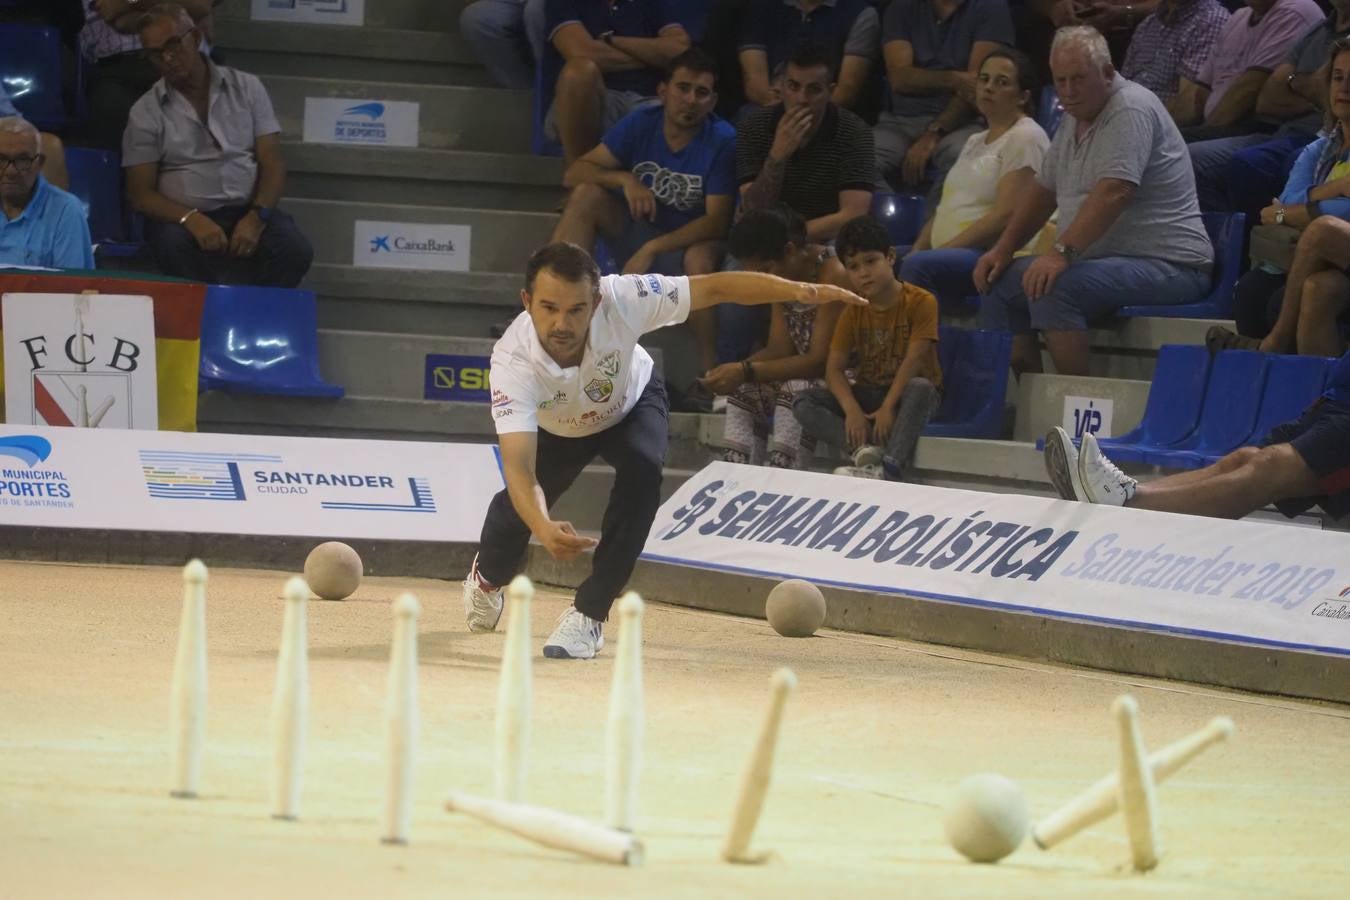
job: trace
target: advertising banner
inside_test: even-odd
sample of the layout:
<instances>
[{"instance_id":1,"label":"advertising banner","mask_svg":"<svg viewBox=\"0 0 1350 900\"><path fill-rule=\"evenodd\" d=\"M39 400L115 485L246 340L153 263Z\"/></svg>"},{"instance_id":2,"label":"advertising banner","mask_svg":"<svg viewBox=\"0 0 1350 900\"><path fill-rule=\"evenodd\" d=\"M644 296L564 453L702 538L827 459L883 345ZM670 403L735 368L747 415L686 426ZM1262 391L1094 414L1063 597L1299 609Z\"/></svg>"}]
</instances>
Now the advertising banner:
<instances>
[{"instance_id":1,"label":"advertising banner","mask_svg":"<svg viewBox=\"0 0 1350 900\"><path fill-rule=\"evenodd\" d=\"M367 146L418 147L420 104L412 102L323 97L306 97L305 102L303 140L308 143L358 144Z\"/></svg>"},{"instance_id":2,"label":"advertising banner","mask_svg":"<svg viewBox=\"0 0 1350 900\"><path fill-rule=\"evenodd\" d=\"M488 502L503 485L495 446L487 444L460 444L0 426L0 524L75 528L465 542L477 541Z\"/></svg>"},{"instance_id":3,"label":"advertising banner","mask_svg":"<svg viewBox=\"0 0 1350 900\"><path fill-rule=\"evenodd\" d=\"M253 20L360 26L364 24L364 12L365 0L251 0L251 16Z\"/></svg>"},{"instance_id":4,"label":"advertising banner","mask_svg":"<svg viewBox=\"0 0 1350 900\"><path fill-rule=\"evenodd\" d=\"M739 465L718 462L688 480L660 509L643 554L646 559L704 568L807 579L816 583L1250 644L1350 655L1350 535L1278 524L1227 521L1006 494L992 494Z\"/></svg>"},{"instance_id":5,"label":"advertising banner","mask_svg":"<svg viewBox=\"0 0 1350 900\"><path fill-rule=\"evenodd\" d=\"M425 358L425 372L424 399L433 400L486 403L490 400L489 374L491 357L471 355L427 354Z\"/></svg>"},{"instance_id":6,"label":"advertising banner","mask_svg":"<svg viewBox=\"0 0 1350 900\"><path fill-rule=\"evenodd\" d=\"M469 271L471 226L416 223L395 223L358 220L354 225L353 262L355 266L446 271Z\"/></svg>"}]
</instances>

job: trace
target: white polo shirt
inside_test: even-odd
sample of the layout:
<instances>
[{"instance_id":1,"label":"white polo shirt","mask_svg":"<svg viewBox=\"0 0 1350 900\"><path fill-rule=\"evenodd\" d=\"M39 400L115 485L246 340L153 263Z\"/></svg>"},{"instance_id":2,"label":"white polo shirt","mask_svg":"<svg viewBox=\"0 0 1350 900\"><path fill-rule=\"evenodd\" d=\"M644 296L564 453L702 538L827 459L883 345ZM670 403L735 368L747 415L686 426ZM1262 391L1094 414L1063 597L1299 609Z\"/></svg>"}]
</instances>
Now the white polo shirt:
<instances>
[{"instance_id":1,"label":"white polo shirt","mask_svg":"<svg viewBox=\"0 0 1350 900\"><path fill-rule=\"evenodd\" d=\"M650 379L653 367L651 356L637 343L642 334L687 320L690 309L689 278L652 275L604 276L600 282L600 301L591 323L581 364L567 368L561 368L543 348L528 312L521 312L493 348L490 376L492 412L497 434L543 430L560 437L584 437L616 425L634 407Z\"/></svg>"}]
</instances>

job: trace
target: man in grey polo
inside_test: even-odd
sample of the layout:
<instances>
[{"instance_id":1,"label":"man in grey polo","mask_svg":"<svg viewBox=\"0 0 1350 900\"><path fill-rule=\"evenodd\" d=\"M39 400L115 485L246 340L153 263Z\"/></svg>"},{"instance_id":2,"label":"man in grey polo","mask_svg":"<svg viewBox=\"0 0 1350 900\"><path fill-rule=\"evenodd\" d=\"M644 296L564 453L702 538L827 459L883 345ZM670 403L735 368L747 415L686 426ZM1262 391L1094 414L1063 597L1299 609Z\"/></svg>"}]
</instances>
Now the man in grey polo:
<instances>
[{"instance_id":1,"label":"man in grey polo","mask_svg":"<svg viewBox=\"0 0 1350 900\"><path fill-rule=\"evenodd\" d=\"M974 107L976 79L985 57L999 46L1013 46L1014 30L1007 0L892 0L885 12L882 25L882 46L888 83L892 91L887 111L881 113L874 129L874 145L881 176L892 185L916 188L932 180L939 183L958 157L967 139L979 128Z\"/></svg>"},{"instance_id":2,"label":"man in grey polo","mask_svg":"<svg viewBox=\"0 0 1350 900\"><path fill-rule=\"evenodd\" d=\"M1042 371L1036 332L1042 332L1057 373L1088 375L1088 324L1126 305L1172 305L1198 301L1210 290L1213 250L1199 213L1193 174L1182 136L1156 94L1114 73L1106 40L1093 28L1078 26L1059 29L1055 37L1050 62L1060 100L1066 112L1034 184L1018 205L997 244L979 259L974 274L975 287L983 294L980 327L1014 332L1013 367L1017 373ZM1039 232L1058 208L1058 239L1051 253L1014 260L1013 253Z\"/></svg>"},{"instance_id":3,"label":"man in grey polo","mask_svg":"<svg viewBox=\"0 0 1350 900\"><path fill-rule=\"evenodd\" d=\"M151 221L147 237L163 273L209 283L295 287L307 272L313 257L312 247L289 215L278 208L286 175L280 144L280 128L265 90L256 76L211 63L199 50L202 35L185 9L170 3L154 7L143 21L140 36L145 52L163 76L132 108L123 141L123 161L131 204Z\"/></svg>"}]
</instances>

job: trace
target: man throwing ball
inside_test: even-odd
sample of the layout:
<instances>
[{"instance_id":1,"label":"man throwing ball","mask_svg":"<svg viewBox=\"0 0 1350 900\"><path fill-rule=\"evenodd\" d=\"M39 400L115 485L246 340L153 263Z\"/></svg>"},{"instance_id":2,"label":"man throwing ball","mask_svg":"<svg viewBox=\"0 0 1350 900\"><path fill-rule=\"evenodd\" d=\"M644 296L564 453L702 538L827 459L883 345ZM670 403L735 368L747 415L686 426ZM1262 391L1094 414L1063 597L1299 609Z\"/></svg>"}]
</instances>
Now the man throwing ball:
<instances>
[{"instance_id":1,"label":"man throwing ball","mask_svg":"<svg viewBox=\"0 0 1350 900\"><path fill-rule=\"evenodd\" d=\"M570 559L594 546L593 569L543 647L546 658L593 658L603 645L602 624L631 574L657 512L668 434L668 405L663 383L654 375L652 358L637 344L641 334L685 321L690 313L722 303L753 305L777 302L866 304L865 300L839 287L793 282L762 273L730 272L690 277L650 275L601 276L589 253L572 243L552 243L533 253L526 267L523 310L494 347L491 365L491 411L499 439L506 488L492 500L481 533L479 552L462 589L467 621L471 631L494 631L503 609L502 588L520 569L531 534L557 559ZM548 509L597 455L614 467L616 475L598 541L578 535L570 523L551 519Z\"/></svg>"}]
</instances>

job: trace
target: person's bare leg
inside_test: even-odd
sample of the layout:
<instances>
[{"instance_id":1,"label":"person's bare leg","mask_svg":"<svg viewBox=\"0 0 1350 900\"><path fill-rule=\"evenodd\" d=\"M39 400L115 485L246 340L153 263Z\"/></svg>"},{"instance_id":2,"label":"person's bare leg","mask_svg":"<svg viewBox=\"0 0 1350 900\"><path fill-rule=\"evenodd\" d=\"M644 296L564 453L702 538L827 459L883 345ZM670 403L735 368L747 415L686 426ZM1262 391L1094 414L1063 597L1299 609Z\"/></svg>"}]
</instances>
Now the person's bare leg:
<instances>
[{"instance_id":1,"label":"person's bare leg","mask_svg":"<svg viewBox=\"0 0 1350 900\"><path fill-rule=\"evenodd\" d=\"M572 189L558 223L555 227L551 240L572 242L590 251L594 247L597 231L608 237L618 236L624 226L624 208L622 199L602 186L588 183L579 185Z\"/></svg>"},{"instance_id":2,"label":"person's bare leg","mask_svg":"<svg viewBox=\"0 0 1350 900\"><path fill-rule=\"evenodd\" d=\"M1342 354L1343 345L1338 326L1338 319L1350 300L1350 279L1341 270L1327 269L1309 276L1304 282L1301 309L1297 326L1297 352L1301 355L1333 357Z\"/></svg>"},{"instance_id":3,"label":"person's bare leg","mask_svg":"<svg viewBox=\"0 0 1350 900\"><path fill-rule=\"evenodd\" d=\"M601 71L597 64L587 59L574 59L566 62L559 75L555 90L555 119L566 163L570 165L574 160L588 152L600 141L605 88Z\"/></svg>"},{"instance_id":4,"label":"person's bare leg","mask_svg":"<svg viewBox=\"0 0 1350 900\"><path fill-rule=\"evenodd\" d=\"M689 322L697 342L701 372L706 372L716 365L716 339L717 331L716 306L690 312ZM720 242L706 241L693 244L684 253L684 273L690 276L715 273L718 269L722 255L722 246Z\"/></svg>"},{"instance_id":5,"label":"person's bare leg","mask_svg":"<svg viewBox=\"0 0 1350 900\"><path fill-rule=\"evenodd\" d=\"M1080 331L1044 331L1046 346L1057 373L1063 375L1087 376L1090 351L1089 335L1085 329Z\"/></svg>"},{"instance_id":6,"label":"person's bare leg","mask_svg":"<svg viewBox=\"0 0 1350 900\"><path fill-rule=\"evenodd\" d=\"M1214 475L1198 481L1182 482L1173 477L1139 485L1134 496L1126 505L1134 508L1233 519L1242 517L1271 503L1282 499L1317 495L1322 492L1316 477L1292 445L1285 443L1265 447ZM1224 466L1227 457L1213 468Z\"/></svg>"},{"instance_id":7,"label":"person's bare leg","mask_svg":"<svg viewBox=\"0 0 1350 900\"><path fill-rule=\"evenodd\" d=\"M1266 352L1287 353L1296 351L1301 306L1304 296L1304 282L1311 276L1328 268L1343 269L1350 264L1350 224L1331 216L1322 216L1309 224L1298 242L1292 266L1288 276L1278 318L1269 335L1261 341L1260 349Z\"/></svg>"},{"instance_id":8,"label":"person's bare leg","mask_svg":"<svg viewBox=\"0 0 1350 900\"><path fill-rule=\"evenodd\" d=\"M1018 378L1023 374L1040 374L1043 370L1040 345L1036 332L1021 334L1015 334L1012 341L1011 356L1011 367Z\"/></svg>"},{"instance_id":9,"label":"person's bare leg","mask_svg":"<svg viewBox=\"0 0 1350 900\"><path fill-rule=\"evenodd\" d=\"M53 134L43 132L41 136L41 151L44 157L42 173L48 182L64 190L69 190L69 176L66 163L64 146L60 138Z\"/></svg>"}]
</instances>

